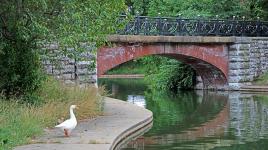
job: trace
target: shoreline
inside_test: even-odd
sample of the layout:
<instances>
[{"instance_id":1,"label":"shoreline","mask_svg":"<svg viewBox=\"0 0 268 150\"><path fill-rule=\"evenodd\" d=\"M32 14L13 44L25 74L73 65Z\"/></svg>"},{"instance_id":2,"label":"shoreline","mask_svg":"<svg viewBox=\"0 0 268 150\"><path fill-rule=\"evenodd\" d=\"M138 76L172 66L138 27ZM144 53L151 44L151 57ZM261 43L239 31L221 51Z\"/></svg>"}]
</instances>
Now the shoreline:
<instances>
[{"instance_id":1,"label":"shoreline","mask_svg":"<svg viewBox=\"0 0 268 150\"><path fill-rule=\"evenodd\" d=\"M256 85L252 84L254 85L245 85L240 87L240 89L234 90L223 90L226 91L233 91L250 92L268 92L268 85ZM131 78L136 79L140 78L140 79L144 78L144 74L114 74L112 75L102 75L98 78L109 79L115 79L119 78L117 79L128 78L126 79ZM197 88L197 90L203 90L205 89L201 89Z\"/></svg>"},{"instance_id":2,"label":"shoreline","mask_svg":"<svg viewBox=\"0 0 268 150\"><path fill-rule=\"evenodd\" d=\"M79 122L78 125L69 138L65 138L60 130L56 129L46 129L45 134L42 136L32 141L32 144L15 147L15 150L47 150L51 149L56 150L70 150L74 149L79 150L111 150L118 149L127 142L131 139L137 137L150 129L152 125L153 117L152 112L148 110L130 103L108 97L104 97L104 115L90 120L84 120Z\"/></svg>"}]
</instances>

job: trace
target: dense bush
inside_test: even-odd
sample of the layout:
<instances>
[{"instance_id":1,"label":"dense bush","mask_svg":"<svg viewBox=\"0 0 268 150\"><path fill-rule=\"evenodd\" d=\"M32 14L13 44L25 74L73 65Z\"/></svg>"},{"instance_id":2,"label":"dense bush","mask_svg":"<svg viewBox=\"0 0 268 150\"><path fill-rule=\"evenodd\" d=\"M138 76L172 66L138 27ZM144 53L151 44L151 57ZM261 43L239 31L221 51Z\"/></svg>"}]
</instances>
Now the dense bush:
<instances>
[{"instance_id":1,"label":"dense bush","mask_svg":"<svg viewBox=\"0 0 268 150\"><path fill-rule=\"evenodd\" d=\"M21 97L22 95L26 96L22 98L29 98L33 96L34 91L40 87L42 79L44 76L41 71L40 66L38 55L35 49L35 45L29 42L24 41L20 39L16 39L15 41L6 41L5 45L2 50L0 54L0 90L3 96L7 98L16 97Z\"/></svg>"},{"instance_id":2,"label":"dense bush","mask_svg":"<svg viewBox=\"0 0 268 150\"><path fill-rule=\"evenodd\" d=\"M146 79L150 84L151 88L156 89L166 90L170 90L176 92L180 89L188 89L193 87L195 83L195 71L188 65L182 63L174 59L165 58L157 56L154 56L145 58L146 63L147 62L151 59L151 60L149 64L147 64L148 68L148 72L146 74Z\"/></svg>"}]
</instances>

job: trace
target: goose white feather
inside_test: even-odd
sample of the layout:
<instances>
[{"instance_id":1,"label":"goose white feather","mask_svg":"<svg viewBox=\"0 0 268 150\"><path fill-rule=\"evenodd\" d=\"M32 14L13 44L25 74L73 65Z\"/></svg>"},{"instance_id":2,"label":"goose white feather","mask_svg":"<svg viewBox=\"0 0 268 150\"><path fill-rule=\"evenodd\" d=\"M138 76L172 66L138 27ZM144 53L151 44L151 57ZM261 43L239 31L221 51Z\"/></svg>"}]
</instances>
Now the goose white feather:
<instances>
[{"instance_id":1,"label":"goose white feather","mask_svg":"<svg viewBox=\"0 0 268 150\"><path fill-rule=\"evenodd\" d=\"M71 105L70 108L70 119L67 120L56 126L54 127L59 128L64 131L65 136L69 136L72 131L76 126L77 125L77 121L73 111L74 108L75 110L76 106L77 105Z\"/></svg>"}]
</instances>

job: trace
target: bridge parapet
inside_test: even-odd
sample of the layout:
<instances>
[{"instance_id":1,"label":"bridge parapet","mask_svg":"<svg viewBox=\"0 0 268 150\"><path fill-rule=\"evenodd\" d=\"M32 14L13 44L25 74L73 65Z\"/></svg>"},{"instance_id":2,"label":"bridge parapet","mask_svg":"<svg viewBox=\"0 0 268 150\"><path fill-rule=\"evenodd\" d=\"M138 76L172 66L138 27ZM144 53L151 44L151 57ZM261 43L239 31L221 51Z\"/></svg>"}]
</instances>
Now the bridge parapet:
<instances>
[{"instance_id":1,"label":"bridge parapet","mask_svg":"<svg viewBox=\"0 0 268 150\"><path fill-rule=\"evenodd\" d=\"M258 36L268 36L268 22L259 20L255 21L249 20L245 20L245 18L242 20L238 20L234 18L229 20L219 19L204 19L200 18L196 19L188 19L177 17L157 17L141 16L137 16L132 18L128 18L128 16L120 16L119 23L128 22L125 28L121 30L118 30L117 34L126 35L150 35L179 36L183 36L187 35L194 36L249 36L253 37Z\"/></svg>"},{"instance_id":2,"label":"bridge parapet","mask_svg":"<svg viewBox=\"0 0 268 150\"><path fill-rule=\"evenodd\" d=\"M188 43L211 44L216 44L216 43L220 44L235 43L237 40L237 38L232 36L230 37L219 37L213 36L215 37L209 36L153 36L135 35L110 35L107 37L108 41L115 43Z\"/></svg>"}]
</instances>

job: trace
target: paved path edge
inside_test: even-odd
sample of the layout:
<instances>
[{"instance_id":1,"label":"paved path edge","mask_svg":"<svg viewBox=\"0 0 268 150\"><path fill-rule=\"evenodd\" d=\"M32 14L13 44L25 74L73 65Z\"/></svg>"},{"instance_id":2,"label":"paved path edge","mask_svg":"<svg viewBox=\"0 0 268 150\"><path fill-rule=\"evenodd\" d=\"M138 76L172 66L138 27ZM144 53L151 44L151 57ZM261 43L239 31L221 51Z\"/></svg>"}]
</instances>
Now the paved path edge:
<instances>
[{"instance_id":1,"label":"paved path edge","mask_svg":"<svg viewBox=\"0 0 268 150\"><path fill-rule=\"evenodd\" d=\"M87 143L76 143L72 139L60 138L63 140L62 143L55 143L45 142L41 141L34 144L23 145L14 148L14 150L54 150L67 150L71 149L84 150L118 150L130 140L134 138L134 139L148 131L152 127L153 119L153 115L151 111L140 107L130 103L120 100L107 97L103 97L104 99L104 113L107 113L109 115L100 116L92 120L82 120L80 128L84 128L83 125L88 126L92 126L93 122L98 122L98 120L102 122L106 120L109 121L109 117L115 117L116 121L118 121L115 127L104 126L104 130L114 130L114 128L119 128L121 129L115 132L109 137L111 141L108 143L93 144ZM58 135L54 129L47 133L48 137L55 137L55 134ZM98 134L102 137L105 137L105 133L101 132ZM93 138L85 136L84 138L88 139ZM126 121L125 119L133 121ZM123 111L117 111L122 109ZM123 126L120 124L124 124Z\"/></svg>"},{"instance_id":2,"label":"paved path edge","mask_svg":"<svg viewBox=\"0 0 268 150\"><path fill-rule=\"evenodd\" d=\"M110 148L110 150L118 149L123 145L125 144L130 140L140 136L141 135L147 132L152 127L153 123L153 115L151 111L146 109L143 110L145 111L149 111L150 113L151 114L147 116L146 119L143 120L134 124L124 131L121 134L117 135ZM107 97L105 97L105 100L114 100L118 101L118 99L114 99ZM133 104L130 104L136 107L138 107ZM131 103L125 102L123 103L127 103L129 104ZM119 101L121 101L120 99Z\"/></svg>"}]
</instances>

